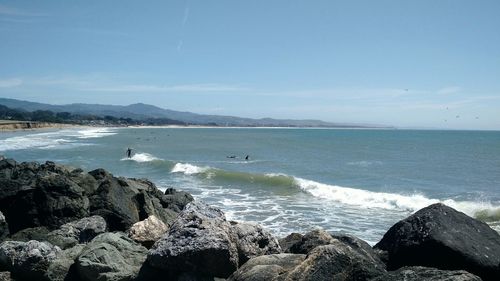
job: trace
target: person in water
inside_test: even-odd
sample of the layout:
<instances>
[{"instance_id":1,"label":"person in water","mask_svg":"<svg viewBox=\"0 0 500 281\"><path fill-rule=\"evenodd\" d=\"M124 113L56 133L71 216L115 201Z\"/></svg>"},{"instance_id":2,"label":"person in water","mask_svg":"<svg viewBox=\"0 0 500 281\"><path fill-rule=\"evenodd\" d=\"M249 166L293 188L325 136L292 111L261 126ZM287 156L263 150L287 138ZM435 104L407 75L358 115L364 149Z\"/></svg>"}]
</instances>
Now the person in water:
<instances>
[{"instance_id":1,"label":"person in water","mask_svg":"<svg viewBox=\"0 0 500 281\"><path fill-rule=\"evenodd\" d=\"M128 148L126 152L128 158L131 158L132 150L131 148Z\"/></svg>"},{"instance_id":2,"label":"person in water","mask_svg":"<svg viewBox=\"0 0 500 281\"><path fill-rule=\"evenodd\" d=\"M246 155L245 160L249 160L249 155Z\"/></svg>"}]
</instances>

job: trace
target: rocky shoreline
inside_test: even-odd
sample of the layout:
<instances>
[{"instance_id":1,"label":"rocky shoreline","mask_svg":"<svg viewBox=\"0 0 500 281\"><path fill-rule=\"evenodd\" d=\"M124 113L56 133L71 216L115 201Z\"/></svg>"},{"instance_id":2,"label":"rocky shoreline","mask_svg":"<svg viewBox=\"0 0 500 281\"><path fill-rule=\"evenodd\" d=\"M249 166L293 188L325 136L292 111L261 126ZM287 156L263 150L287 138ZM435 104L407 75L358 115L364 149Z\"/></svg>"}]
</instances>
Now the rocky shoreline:
<instances>
[{"instance_id":1,"label":"rocky shoreline","mask_svg":"<svg viewBox=\"0 0 500 281\"><path fill-rule=\"evenodd\" d=\"M147 179L116 177L103 169L97 169L89 172L49 162L42 164L31 162L19 163L11 159L2 159L0 163L0 280L78 280L229 280L246 281L269 280L460 280L500 280L500 235L486 224L442 204L428 206L391 227L380 242L373 247L356 237L340 233L329 233L317 229L304 234L293 233L279 240L257 224L228 221L222 211L196 200L188 193L170 188L163 192Z\"/></svg>"}]
</instances>

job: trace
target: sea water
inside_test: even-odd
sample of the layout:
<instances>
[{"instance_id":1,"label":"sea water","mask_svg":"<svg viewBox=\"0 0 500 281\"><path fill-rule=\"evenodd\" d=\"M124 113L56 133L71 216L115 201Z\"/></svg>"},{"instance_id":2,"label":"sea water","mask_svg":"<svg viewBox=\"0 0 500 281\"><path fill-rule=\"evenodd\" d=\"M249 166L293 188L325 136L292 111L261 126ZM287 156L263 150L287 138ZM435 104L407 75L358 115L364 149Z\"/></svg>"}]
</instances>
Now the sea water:
<instances>
[{"instance_id":1,"label":"sea water","mask_svg":"<svg viewBox=\"0 0 500 281\"><path fill-rule=\"evenodd\" d=\"M90 170L102 167L118 176L147 178L163 189L170 187L190 192L195 198L221 208L230 220L259 222L280 238L294 231L302 233L316 228L353 234L373 244L379 241L388 228L401 219L430 204L441 202L467 214L485 221L495 229L500 231L500 131L369 130L238 128L81 128L50 131L24 131L0 133L0 154L22 161L54 161ZM134 149L132 158L125 157L128 147Z\"/></svg>"}]
</instances>

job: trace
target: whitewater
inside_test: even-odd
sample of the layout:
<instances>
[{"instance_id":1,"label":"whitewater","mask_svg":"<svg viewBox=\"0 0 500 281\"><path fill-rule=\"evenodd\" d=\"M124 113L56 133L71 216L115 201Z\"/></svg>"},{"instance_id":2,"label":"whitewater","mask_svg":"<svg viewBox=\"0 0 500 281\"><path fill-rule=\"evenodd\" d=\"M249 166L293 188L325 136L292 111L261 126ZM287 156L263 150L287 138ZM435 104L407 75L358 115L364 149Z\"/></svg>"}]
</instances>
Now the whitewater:
<instances>
[{"instance_id":1,"label":"whitewater","mask_svg":"<svg viewBox=\"0 0 500 281\"><path fill-rule=\"evenodd\" d=\"M259 222L279 236L318 228L355 234L372 244L376 243L390 226L399 220L430 204L443 203L489 224L496 230L500 230L500 179L497 172L500 167L500 134L496 132L363 130L250 129L184 128L131 129L127 128L87 128L46 131L12 132L0 134L0 154L22 161L56 161L86 169L105 168L120 176L149 178L163 189L171 187L188 191L198 199L222 208L228 219ZM133 148L132 158L125 157L127 147ZM245 160L245 155L250 155L250 159Z\"/></svg>"}]
</instances>

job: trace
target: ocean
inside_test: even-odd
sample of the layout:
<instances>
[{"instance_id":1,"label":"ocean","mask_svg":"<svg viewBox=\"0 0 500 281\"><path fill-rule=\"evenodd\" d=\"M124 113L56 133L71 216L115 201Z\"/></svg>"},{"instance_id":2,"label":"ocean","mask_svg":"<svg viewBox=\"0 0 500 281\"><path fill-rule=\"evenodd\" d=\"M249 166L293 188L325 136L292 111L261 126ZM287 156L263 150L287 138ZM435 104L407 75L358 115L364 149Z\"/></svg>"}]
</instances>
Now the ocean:
<instances>
[{"instance_id":1,"label":"ocean","mask_svg":"<svg viewBox=\"0 0 500 281\"><path fill-rule=\"evenodd\" d=\"M294 232L302 233L316 228L353 234L372 244L376 244L393 224L432 203L441 202L488 223L496 230L500 231L500 131L382 130L352 129L200 128L74 128L76 129L0 132L0 154L21 161L51 161L91 170L102 167L119 176L151 179L161 190L170 187L190 192L195 198L221 208L230 220L259 222L279 238ZM132 148L133 156L129 159L125 154L128 147Z\"/></svg>"}]
</instances>

